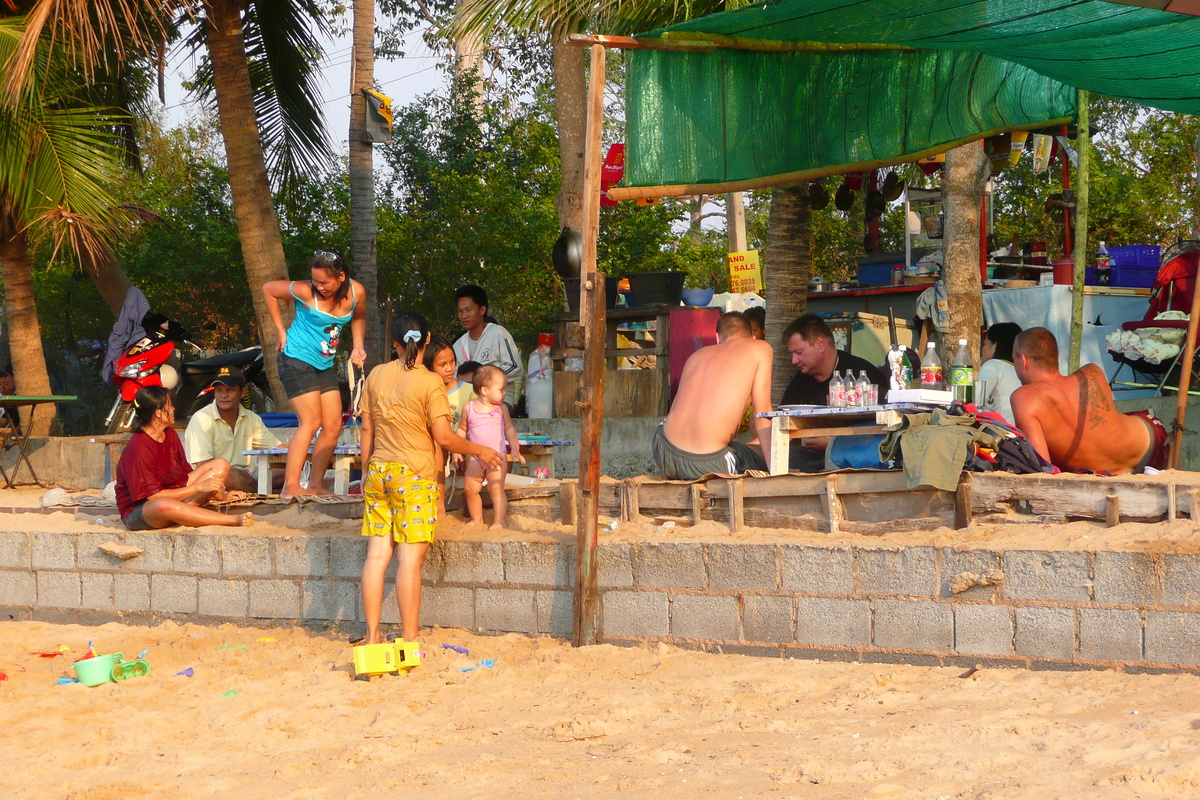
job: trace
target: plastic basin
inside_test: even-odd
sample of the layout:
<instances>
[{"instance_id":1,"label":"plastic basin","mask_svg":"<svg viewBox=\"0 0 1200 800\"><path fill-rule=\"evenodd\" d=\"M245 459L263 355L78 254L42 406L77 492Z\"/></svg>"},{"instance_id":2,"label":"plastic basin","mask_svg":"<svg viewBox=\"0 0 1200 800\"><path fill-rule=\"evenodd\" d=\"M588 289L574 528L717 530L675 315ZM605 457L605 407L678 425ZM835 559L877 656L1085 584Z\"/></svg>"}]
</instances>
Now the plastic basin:
<instances>
[{"instance_id":1,"label":"plastic basin","mask_svg":"<svg viewBox=\"0 0 1200 800\"><path fill-rule=\"evenodd\" d=\"M82 684L92 687L112 681L112 674L114 666L123 660L123 655L119 653L98 656L93 658L75 662L74 667L77 677Z\"/></svg>"},{"instance_id":2,"label":"plastic basin","mask_svg":"<svg viewBox=\"0 0 1200 800\"><path fill-rule=\"evenodd\" d=\"M684 289L682 292L682 300L685 306L702 307L707 307L715 295L715 290L711 288L705 288L703 289Z\"/></svg>"}]
</instances>

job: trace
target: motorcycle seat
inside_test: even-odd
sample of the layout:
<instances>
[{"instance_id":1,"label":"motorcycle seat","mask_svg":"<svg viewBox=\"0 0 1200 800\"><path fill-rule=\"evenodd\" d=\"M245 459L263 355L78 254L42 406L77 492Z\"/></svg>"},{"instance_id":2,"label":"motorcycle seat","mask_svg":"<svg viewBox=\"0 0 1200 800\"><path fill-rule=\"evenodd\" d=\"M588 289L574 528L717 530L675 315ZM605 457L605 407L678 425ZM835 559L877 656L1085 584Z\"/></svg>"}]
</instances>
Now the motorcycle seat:
<instances>
[{"instance_id":1,"label":"motorcycle seat","mask_svg":"<svg viewBox=\"0 0 1200 800\"><path fill-rule=\"evenodd\" d=\"M197 374L211 372L222 367L244 367L261 358L261 348L256 346L229 353L225 353L206 358L189 361L183 364L184 373Z\"/></svg>"}]
</instances>

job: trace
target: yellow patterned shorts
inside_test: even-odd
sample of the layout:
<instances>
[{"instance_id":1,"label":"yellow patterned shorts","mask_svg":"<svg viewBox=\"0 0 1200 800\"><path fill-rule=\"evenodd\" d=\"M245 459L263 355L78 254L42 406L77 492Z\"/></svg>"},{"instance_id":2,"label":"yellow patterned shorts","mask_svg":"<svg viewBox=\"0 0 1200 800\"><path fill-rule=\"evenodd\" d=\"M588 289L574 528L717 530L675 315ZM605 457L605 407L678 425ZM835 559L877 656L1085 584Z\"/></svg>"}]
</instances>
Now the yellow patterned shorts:
<instances>
[{"instance_id":1,"label":"yellow patterned shorts","mask_svg":"<svg viewBox=\"0 0 1200 800\"><path fill-rule=\"evenodd\" d=\"M434 541L437 520L439 492L436 482L418 477L407 465L396 462L373 462L369 464L363 491L365 503L362 536L385 536L390 533L396 542L413 543Z\"/></svg>"}]
</instances>

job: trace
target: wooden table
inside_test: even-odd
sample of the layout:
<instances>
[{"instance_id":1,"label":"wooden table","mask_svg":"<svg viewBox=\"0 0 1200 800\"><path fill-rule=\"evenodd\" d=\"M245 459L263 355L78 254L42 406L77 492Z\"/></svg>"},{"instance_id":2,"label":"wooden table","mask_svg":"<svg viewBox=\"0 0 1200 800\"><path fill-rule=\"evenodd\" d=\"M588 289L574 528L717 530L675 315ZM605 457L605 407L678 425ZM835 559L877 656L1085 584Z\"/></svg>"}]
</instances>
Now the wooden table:
<instances>
[{"instance_id":1,"label":"wooden table","mask_svg":"<svg viewBox=\"0 0 1200 800\"><path fill-rule=\"evenodd\" d=\"M940 405L931 403L914 403L906 402L847 408L800 406L778 409L758 416L771 419L771 449L769 471L771 475L788 474L790 439L880 434L890 426L899 422L905 412L929 412Z\"/></svg>"},{"instance_id":2,"label":"wooden table","mask_svg":"<svg viewBox=\"0 0 1200 800\"><path fill-rule=\"evenodd\" d=\"M0 464L0 474L5 482L5 488L10 488L15 484L17 473L22 463L26 465L33 478L33 483L39 486L44 486L37 477L32 465L28 458L27 445L33 425L31 413L25 424L19 429L15 426L10 426L9 434L17 444L19 449L18 459L10 474ZM77 400L77 396L56 395L46 396L0 395L0 406L6 413L13 409L26 406L33 407L47 403L69 402Z\"/></svg>"}]
</instances>

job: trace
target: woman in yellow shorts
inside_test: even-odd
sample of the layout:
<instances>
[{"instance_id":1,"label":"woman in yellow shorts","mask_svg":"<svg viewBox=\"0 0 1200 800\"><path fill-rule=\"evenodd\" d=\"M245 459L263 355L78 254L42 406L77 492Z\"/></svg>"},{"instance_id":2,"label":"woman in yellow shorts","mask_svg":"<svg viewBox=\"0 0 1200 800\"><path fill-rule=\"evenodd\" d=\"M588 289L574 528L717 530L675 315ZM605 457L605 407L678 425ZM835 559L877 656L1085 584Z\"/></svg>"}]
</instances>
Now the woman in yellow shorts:
<instances>
[{"instance_id":1,"label":"woman in yellow shorts","mask_svg":"<svg viewBox=\"0 0 1200 800\"><path fill-rule=\"evenodd\" d=\"M362 460L365 465L363 535L370 537L362 575L362 596L367 629L365 644L381 643L380 623L386 571L395 551L400 551L396 584L404 640L414 641L418 633L422 565L435 536L439 493L436 481L439 465L435 443L447 450L482 459L486 463L499 466L502 457L494 450L477 445L455 434L450 426L451 413L442 378L423 367L423 351L429 339L427 321L419 314L407 312L396 316L392 326L393 343L401 359L374 367L367 379L362 399Z\"/></svg>"}]
</instances>

